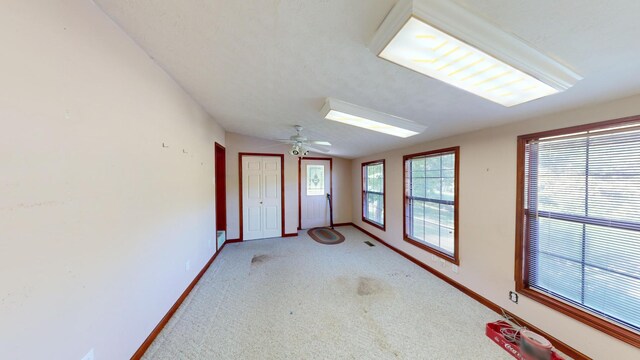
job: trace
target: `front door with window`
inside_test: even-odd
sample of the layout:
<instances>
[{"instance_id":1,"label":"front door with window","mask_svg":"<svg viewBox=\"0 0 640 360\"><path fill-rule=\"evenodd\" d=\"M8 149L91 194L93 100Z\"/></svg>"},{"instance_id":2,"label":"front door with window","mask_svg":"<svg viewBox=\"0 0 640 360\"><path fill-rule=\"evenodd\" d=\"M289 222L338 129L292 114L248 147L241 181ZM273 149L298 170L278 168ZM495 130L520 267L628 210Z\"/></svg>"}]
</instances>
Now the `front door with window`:
<instances>
[{"instance_id":1,"label":"front door with window","mask_svg":"<svg viewBox=\"0 0 640 360\"><path fill-rule=\"evenodd\" d=\"M329 226L330 222L329 206L326 194L330 193L330 182L331 172L329 160L316 160L302 159L300 164L301 180L301 229L325 226Z\"/></svg>"}]
</instances>

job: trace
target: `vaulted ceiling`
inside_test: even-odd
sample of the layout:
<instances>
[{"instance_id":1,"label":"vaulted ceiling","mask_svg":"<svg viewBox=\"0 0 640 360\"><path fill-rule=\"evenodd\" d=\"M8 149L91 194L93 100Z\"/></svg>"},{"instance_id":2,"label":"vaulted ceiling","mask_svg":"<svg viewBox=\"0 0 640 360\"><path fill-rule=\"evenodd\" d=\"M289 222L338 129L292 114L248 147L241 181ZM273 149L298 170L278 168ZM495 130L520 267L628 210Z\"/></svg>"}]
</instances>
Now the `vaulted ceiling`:
<instances>
[{"instance_id":1,"label":"vaulted ceiling","mask_svg":"<svg viewBox=\"0 0 640 360\"><path fill-rule=\"evenodd\" d=\"M500 0L456 0L462 5L570 67L584 77L577 85L563 93L510 108L506 108L378 58L366 48L370 39L396 0L266 0L244 1L212 0L96 0L99 6L112 18L228 131L269 139L286 138L293 134L292 124L302 124L310 137L333 142L332 154L350 158L460 133L640 93L640 22L636 19L640 11L640 0L585 1L581 0L538 0L522 1ZM425 124L429 127L423 134L403 139L325 120L319 113L326 97L332 97Z\"/></svg>"}]
</instances>

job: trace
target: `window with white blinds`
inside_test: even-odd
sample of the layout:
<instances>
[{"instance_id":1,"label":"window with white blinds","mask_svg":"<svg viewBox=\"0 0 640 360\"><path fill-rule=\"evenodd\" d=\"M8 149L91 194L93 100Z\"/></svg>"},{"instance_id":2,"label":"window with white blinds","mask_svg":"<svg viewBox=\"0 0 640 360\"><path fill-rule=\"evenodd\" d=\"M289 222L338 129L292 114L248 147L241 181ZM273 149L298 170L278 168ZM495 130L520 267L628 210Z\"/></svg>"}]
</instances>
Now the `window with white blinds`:
<instances>
[{"instance_id":1,"label":"window with white blinds","mask_svg":"<svg viewBox=\"0 0 640 360\"><path fill-rule=\"evenodd\" d=\"M640 328L640 123L596 129L546 137L525 139L524 151L523 236L523 281L526 287L637 332Z\"/></svg>"},{"instance_id":2,"label":"window with white blinds","mask_svg":"<svg viewBox=\"0 0 640 360\"><path fill-rule=\"evenodd\" d=\"M444 149L425 153L404 156L405 196L405 240L426 250L453 262L458 264L457 243L457 188L457 173L459 148Z\"/></svg>"},{"instance_id":3,"label":"window with white blinds","mask_svg":"<svg viewBox=\"0 0 640 360\"><path fill-rule=\"evenodd\" d=\"M379 160L362 164L362 170L363 182L362 186L363 192L362 200L363 202L362 213L363 221L367 222L383 230L385 229L385 218L384 214L385 200L384 189L385 191L384 178L384 160Z\"/></svg>"}]
</instances>

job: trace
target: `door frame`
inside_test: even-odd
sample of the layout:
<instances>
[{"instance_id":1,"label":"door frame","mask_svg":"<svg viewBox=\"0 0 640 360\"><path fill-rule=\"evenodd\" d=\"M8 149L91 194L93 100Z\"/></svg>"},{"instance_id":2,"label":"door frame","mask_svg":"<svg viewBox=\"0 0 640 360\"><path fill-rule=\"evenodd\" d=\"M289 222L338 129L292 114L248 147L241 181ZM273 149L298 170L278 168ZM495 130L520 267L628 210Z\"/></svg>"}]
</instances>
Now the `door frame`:
<instances>
[{"instance_id":1,"label":"door frame","mask_svg":"<svg viewBox=\"0 0 640 360\"><path fill-rule=\"evenodd\" d=\"M328 160L330 168L330 193L332 197L333 202L333 158L331 157L299 157L298 160L298 225L297 229L302 231L301 224L301 164L302 160Z\"/></svg>"},{"instance_id":2,"label":"door frame","mask_svg":"<svg viewBox=\"0 0 640 360\"><path fill-rule=\"evenodd\" d=\"M281 160L281 227L281 237L285 237L285 196L284 158L284 154L268 153L256 153L240 152L238 155L239 179L239 241L244 241L243 234L243 171L242 160L243 156L275 157L279 157Z\"/></svg>"},{"instance_id":3,"label":"door frame","mask_svg":"<svg viewBox=\"0 0 640 360\"><path fill-rule=\"evenodd\" d=\"M226 215L227 211L226 206L226 148L215 141L214 146L214 168L215 190L215 204L216 208L215 233L216 253L219 249L218 244L217 232L221 230L225 230L225 240L226 242L227 223L227 219ZM221 151L224 164L222 168L222 174L217 173L219 172L218 156ZM223 226L221 228L218 219L219 215L220 216L224 217ZM223 197L218 195L223 194Z\"/></svg>"}]
</instances>

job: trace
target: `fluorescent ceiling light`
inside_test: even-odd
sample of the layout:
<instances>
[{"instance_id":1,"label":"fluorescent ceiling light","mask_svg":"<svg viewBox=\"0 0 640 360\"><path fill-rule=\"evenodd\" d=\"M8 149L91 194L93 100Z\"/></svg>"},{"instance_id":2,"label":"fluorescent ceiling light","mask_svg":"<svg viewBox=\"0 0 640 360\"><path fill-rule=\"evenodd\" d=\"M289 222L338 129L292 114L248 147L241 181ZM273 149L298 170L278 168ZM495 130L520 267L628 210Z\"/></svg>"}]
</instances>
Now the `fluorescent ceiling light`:
<instances>
[{"instance_id":1,"label":"fluorescent ceiling light","mask_svg":"<svg viewBox=\"0 0 640 360\"><path fill-rule=\"evenodd\" d=\"M424 131L426 127L411 121L391 115L380 112L331 98L327 98L321 112L326 119L383 133L404 138L418 134Z\"/></svg>"},{"instance_id":2,"label":"fluorescent ceiling light","mask_svg":"<svg viewBox=\"0 0 640 360\"><path fill-rule=\"evenodd\" d=\"M447 83L505 106L512 106L564 91L574 85L581 77L566 67L529 46L519 39L503 31L448 0L400 0L387 16L376 33L370 45L371 50L380 57L402 66Z\"/></svg>"}]
</instances>

